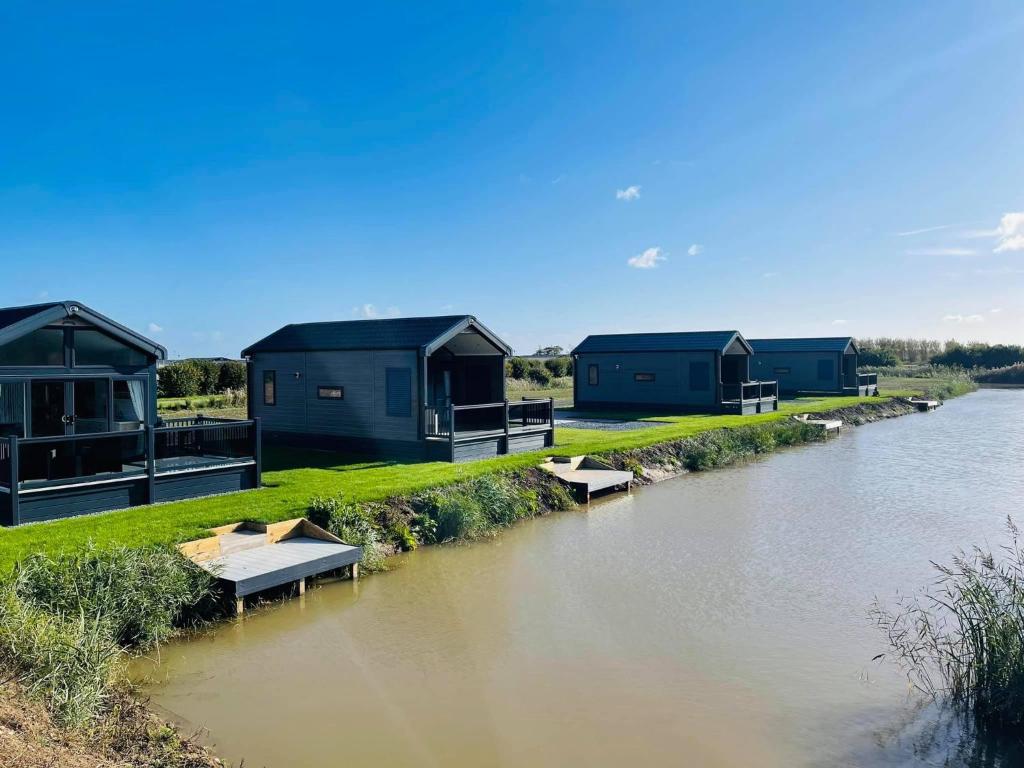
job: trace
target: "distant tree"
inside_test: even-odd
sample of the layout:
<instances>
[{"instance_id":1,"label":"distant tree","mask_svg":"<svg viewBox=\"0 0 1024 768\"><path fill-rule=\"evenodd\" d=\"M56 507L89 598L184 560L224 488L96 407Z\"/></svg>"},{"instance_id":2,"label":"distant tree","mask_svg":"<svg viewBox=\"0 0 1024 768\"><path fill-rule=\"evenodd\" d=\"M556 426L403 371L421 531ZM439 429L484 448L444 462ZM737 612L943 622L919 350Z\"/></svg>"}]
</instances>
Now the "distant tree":
<instances>
[{"instance_id":1,"label":"distant tree","mask_svg":"<svg viewBox=\"0 0 1024 768\"><path fill-rule=\"evenodd\" d=\"M859 358L859 364L863 366L881 367L890 366L896 366L900 364L901 360L899 356L894 350L887 348L878 348L860 352Z\"/></svg>"},{"instance_id":2,"label":"distant tree","mask_svg":"<svg viewBox=\"0 0 1024 768\"><path fill-rule=\"evenodd\" d=\"M508 359L507 364L508 375L512 378L520 380L526 378L529 367L526 360L520 357L513 357Z\"/></svg>"},{"instance_id":3,"label":"distant tree","mask_svg":"<svg viewBox=\"0 0 1024 768\"><path fill-rule=\"evenodd\" d=\"M218 385L220 374L221 364L215 361L198 359L190 361L197 366L201 373L199 394L204 395L210 395L215 394L218 390Z\"/></svg>"},{"instance_id":4,"label":"distant tree","mask_svg":"<svg viewBox=\"0 0 1024 768\"><path fill-rule=\"evenodd\" d=\"M200 394L203 378L203 371L193 360L185 360L167 365L160 369L158 375L158 394L162 397L192 397Z\"/></svg>"},{"instance_id":5,"label":"distant tree","mask_svg":"<svg viewBox=\"0 0 1024 768\"><path fill-rule=\"evenodd\" d=\"M239 361L229 361L221 364L218 377L217 392L234 391L240 391L246 389L247 385L247 378L246 363Z\"/></svg>"},{"instance_id":6,"label":"distant tree","mask_svg":"<svg viewBox=\"0 0 1024 768\"><path fill-rule=\"evenodd\" d=\"M546 367L541 366L531 366L528 371L528 378L535 383L541 386L546 386L550 384L551 379L551 375Z\"/></svg>"},{"instance_id":7,"label":"distant tree","mask_svg":"<svg viewBox=\"0 0 1024 768\"><path fill-rule=\"evenodd\" d=\"M569 364L569 358L565 357L553 357L544 361L544 365L553 377L563 377L567 375Z\"/></svg>"},{"instance_id":8,"label":"distant tree","mask_svg":"<svg viewBox=\"0 0 1024 768\"><path fill-rule=\"evenodd\" d=\"M535 353L536 356L556 357L564 354L564 349L560 346L551 346L547 347L540 347Z\"/></svg>"}]
</instances>

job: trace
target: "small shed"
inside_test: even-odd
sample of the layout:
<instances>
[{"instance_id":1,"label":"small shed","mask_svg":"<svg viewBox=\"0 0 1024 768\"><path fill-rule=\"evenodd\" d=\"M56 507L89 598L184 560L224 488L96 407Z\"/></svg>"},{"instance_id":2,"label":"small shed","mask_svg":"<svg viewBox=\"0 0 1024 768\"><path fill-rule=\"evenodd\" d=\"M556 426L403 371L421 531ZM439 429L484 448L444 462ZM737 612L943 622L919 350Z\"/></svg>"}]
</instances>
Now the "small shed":
<instances>
[{"instance_id":1,"label":"small shed","mask_svg":"<svg viewBox=\"0 0 1024 768\"><path fill-rule=\"evenodd\" d=\"M279 443L368 452L395 458L461 461L540 449L553 445L553 404L550 399L508 401L505 390L504 364L512 349L472 315L304 323L285 326L242 351L248 362L250 415L262 419L266 439Z\"/></svg>"},{"instance_id":2,"label":"small shed","mask_svg":"<svg viewBox=\"0 0 1024 768\"><path fill-rule=\"evenodd\" d=\"M858 373L858 349L854 337L838 337L749 339L754 355L751 365L754 376L778 379L780 392L787 394L814 393L837 395L877 395L877 375Z\"/></svg>"},{"instance_id":3,"label":"small shed","mask_svg":"<svg viewBox=\"0 0 1024 768\"><path fill-rule=\"evenodd\" d=\"M721 331L614 334L590 335L573 350L575 406L582 409L647 409L747 414L778 410L775 381L752 380L750 374L751 347L737 330Z\"/></svg>"}]
</instances>

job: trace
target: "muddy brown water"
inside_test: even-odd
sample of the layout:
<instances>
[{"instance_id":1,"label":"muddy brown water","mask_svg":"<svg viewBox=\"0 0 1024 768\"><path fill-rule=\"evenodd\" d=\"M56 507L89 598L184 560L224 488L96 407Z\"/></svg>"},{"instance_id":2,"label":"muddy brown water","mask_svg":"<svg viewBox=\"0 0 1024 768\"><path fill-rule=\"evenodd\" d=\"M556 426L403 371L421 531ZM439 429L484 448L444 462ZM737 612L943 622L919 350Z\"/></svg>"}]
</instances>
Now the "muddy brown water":
<instances>
[{"instance_id":1,"label":"muddy brown water","mask_svg":"<svg viewBox=\"0 0 1024 768\"><path fill-rule=\"evenodd\" d=\"M959 547L1004 540L1004 521L1024 495L1024 392L986 390L951 402L935 413L915 415L849 430L828 444L796 448L738 467L675 479L575 511L529 522L482 543L425 549L399 559L393 571L360 581L332 583L162 649L160 663L135 665L155 703L192 728L202 728L221 756L248 766L559 766L563 765L860 766L966 764L1009 765L1021 757L964 740L957 724L915 696L898 670L871 659L886 647L867 616L871 600L931 582L930 559L944 560Z\"/></svg>"}]
</instances>

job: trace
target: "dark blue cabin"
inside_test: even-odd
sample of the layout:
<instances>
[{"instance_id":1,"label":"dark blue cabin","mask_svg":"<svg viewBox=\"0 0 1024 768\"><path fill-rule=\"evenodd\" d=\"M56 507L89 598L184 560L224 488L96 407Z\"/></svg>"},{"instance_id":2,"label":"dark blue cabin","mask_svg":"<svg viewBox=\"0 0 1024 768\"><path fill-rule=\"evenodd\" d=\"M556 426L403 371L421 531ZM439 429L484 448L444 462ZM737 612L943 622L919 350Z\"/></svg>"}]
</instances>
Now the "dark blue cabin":
<instances>
[{"instance_id":1,"label":"dark blue cabin","mask_svg":"<svg viewBox=\"0 0 1024 768\"><path fill-rule=\"evenodd\" d=\"M166 357L163 347L75 301L0 309L0 524L9 525L258 487L259 481L259 427L255 422L181 418L164 424L157 416L157 361Z\"/></svg>"},{"instance_id":2,"label":"dark blue cabin","mask_svg":"<svg viewBox=\"0 0 1024 768\"><path fill-rule=\"evenodd\" d=\"M774 411L779 407L775 381L751 380L749 365L752 349L738 331L724 331L590 335L573 350L575 407L583 409L649 409L680 412L684 411L747 414Z\"/></svg>"},{"instance_id":3,"label":"dark blue cabin","mask_svg":"<svg viewBox=\"0 0 1024 768\"><path fill-rule=\"evenodd\" d=\"M508 401L505 391L504 364L512 349L473 316L447 316L289 324L242 351L249 364L249 415L261 418L267 439L280 443L354 450L397 458L460 461L540 449L553 444L553 406L551 400Z\"/></svg>"},{"instance_id":4,"label":"dark blue cabin","mask_svg":"<svg viewBox=\"0 0 1024 768\"><path fill-rule=\"evenodd\" d=\"M858 349L853 337L840 337L755 339L748 340L755 353L752 362L753 376L778 379L780 391L785 394L814 393L837 395L877 395L877 374L858 374Z\"/></svg>"}]
</instances>

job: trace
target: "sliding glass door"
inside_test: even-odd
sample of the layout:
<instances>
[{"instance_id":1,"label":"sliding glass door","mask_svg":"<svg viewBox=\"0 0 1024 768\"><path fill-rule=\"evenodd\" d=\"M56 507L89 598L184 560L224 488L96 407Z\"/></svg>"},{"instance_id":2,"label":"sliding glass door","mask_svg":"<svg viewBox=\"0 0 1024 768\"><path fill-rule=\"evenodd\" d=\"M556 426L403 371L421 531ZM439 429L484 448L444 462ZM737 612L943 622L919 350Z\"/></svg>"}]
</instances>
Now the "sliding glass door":
<instances>
[{"instance_id":1,"label":"sliding glass door","mask_svg":"<svg viewBox=\"0 0 1024 768\"><path fill-rule=\"evenodd\" d=\"M70 381L64 380L38 380L31 382L30 398L31 434L36 437L99 433L110 431L110 403L111 381L106 378L90 378Z\"/></svg>"}]
</instances>

